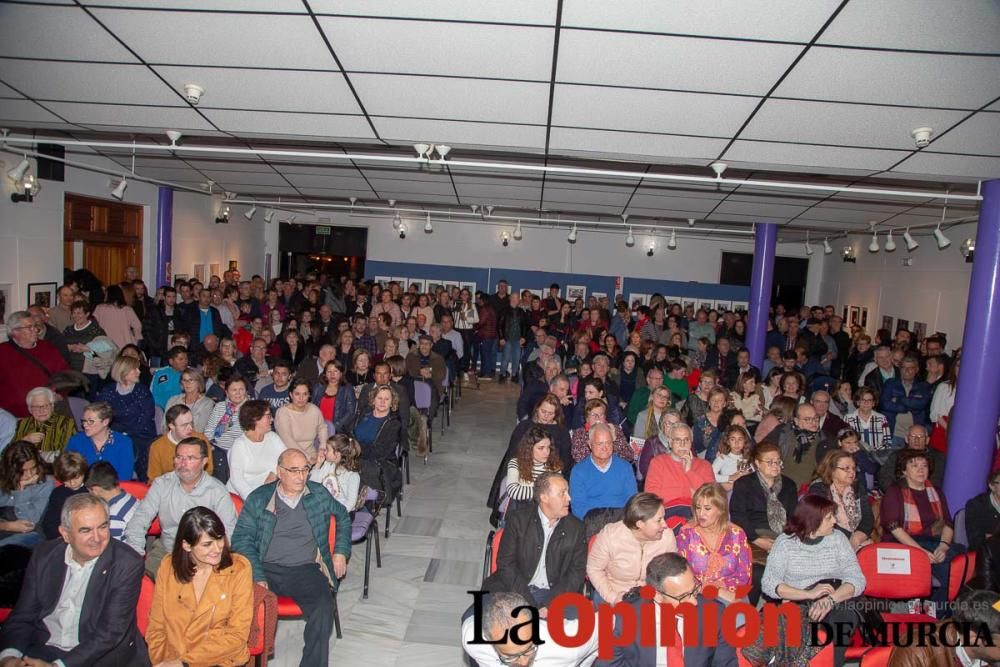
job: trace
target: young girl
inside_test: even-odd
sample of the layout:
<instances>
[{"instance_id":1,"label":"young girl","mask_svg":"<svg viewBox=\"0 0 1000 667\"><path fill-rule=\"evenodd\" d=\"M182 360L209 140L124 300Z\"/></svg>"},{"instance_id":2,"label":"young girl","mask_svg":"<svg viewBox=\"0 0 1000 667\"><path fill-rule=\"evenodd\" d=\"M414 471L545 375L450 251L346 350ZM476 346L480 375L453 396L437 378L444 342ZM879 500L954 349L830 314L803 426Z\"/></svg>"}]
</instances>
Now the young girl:
<instances>
[{"instance_id":1,"label":"young girl","mask_svg":"<svg viewBox=\"0 0 1000 667\"><path fill-rule=\"evenodd\" d=\"M719 444L718 454L712 466L716 479L727 491L732 490L733 482L753 471L750 462L750 436L744 427L739 425L732 425L726 429Z\"/></svg>"},{"instance_id":2,"label":"young girl","mask_svg":"<svg viewBox=\"0 0 1000 667\"><path fill-rule=\"evenodd\" d=\"M310 475L310 480L322 484L331 494L338 501L350 512L354 511L357 504L360 487L360 480L358 460L361 452L358 442L345 434L338 434L329 438L320 448L321 464L314 468Z\"/></svg>"}]
</instances>

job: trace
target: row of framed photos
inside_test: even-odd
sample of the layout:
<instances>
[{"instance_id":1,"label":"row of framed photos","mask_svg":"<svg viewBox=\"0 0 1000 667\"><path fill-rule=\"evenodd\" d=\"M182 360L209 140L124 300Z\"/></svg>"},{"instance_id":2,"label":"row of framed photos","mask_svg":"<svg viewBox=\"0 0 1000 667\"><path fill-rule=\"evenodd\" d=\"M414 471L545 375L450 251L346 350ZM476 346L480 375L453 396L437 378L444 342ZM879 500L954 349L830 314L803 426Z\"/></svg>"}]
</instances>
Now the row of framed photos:
<instances>
[{"instance_id":1,"label":"row of framed photos","mask_svg":"<svg viewBox=\"0 0 1000 667\"><path fill-rule=\"evenodd\" d=\"M703 309L707 311L715 310L720 313L728 311L747 312L749 304L743 301L736 301L729 299L710 299L674 296L664 296L667 304L680 303L685 310L690 306L696 310ZM639 293L629 293L628 302L633 309L639 305L648 306L650 301L651 295Z\"/></svg>"}]
</instances>

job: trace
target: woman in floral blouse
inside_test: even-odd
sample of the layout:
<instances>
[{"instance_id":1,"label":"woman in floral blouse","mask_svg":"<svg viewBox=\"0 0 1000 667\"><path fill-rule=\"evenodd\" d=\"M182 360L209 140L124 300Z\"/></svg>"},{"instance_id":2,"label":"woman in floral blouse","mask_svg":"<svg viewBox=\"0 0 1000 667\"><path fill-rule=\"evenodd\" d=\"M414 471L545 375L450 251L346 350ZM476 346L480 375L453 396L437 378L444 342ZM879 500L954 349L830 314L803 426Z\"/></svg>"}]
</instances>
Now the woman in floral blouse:
<instances>
[{"instance_id":1,"label":"woman in floral blouse","mask_svg":"<svg viewBox=\"0 0 1000 667\"><path fill-rule=\"evenodd\" d=\"M681 529L677 537L677 551L686 558L698 582L702 587L711 585L718 588L718 598L726 604L745 596L751 581L751 553L747 538L742 528L730 522L728 513L726 492L719 483L703 484L695 493L692 499L693 519Z\"/></svg>"}]
</instances>

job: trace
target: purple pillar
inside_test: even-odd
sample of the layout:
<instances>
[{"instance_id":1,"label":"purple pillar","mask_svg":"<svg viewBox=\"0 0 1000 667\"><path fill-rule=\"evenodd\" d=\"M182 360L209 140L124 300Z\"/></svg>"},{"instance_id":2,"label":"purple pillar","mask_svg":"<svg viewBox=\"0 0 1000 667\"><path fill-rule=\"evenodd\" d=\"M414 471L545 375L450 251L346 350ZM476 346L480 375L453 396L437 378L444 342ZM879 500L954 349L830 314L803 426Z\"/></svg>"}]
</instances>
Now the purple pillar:
<instances>
[{"instance_id":1,"label":"purple pillar","mask_svg":"<svg viewBox=\"0 0 1000 667\"><path fill-rule=\"evenodd\" d=\"M171 263L172 259L172 226L173 190L167 187L159 187L158 192L158 205L156 243L156 268L155 273L156 283L149 287L154 292L158 287L171 283L172 277Z\"/></svg>"},{"instance_id":2,"label":"purple pillar","mask_svg":"<svg viewBox=\"0 0 1000 667\"><path fill-rule=\"evenodd\" d=\"M944 484L944 491L952 514L962 508L970 498L984 491L994 454L997 423L1000 412L1000 358L995 351L992 338L1000 325L1000 180L991 180L982 186L983 199L981 203L962 345L962 360L948 440L949 446Z\"/></svg>"},{"instance_id":3,"label":"purple pillar","mask_svg":"<svg viewBox=\"0 0 1000 667\"><path fill-rule=\"evenodd\" d=\"M756 223L755 242L751 282L750 302L747 325L747 344L750 354L750 363L758 368L762 366L766 351L767 322L769 313L776 245L777 226L773 223Z\"/></svg>"}]
</instances>

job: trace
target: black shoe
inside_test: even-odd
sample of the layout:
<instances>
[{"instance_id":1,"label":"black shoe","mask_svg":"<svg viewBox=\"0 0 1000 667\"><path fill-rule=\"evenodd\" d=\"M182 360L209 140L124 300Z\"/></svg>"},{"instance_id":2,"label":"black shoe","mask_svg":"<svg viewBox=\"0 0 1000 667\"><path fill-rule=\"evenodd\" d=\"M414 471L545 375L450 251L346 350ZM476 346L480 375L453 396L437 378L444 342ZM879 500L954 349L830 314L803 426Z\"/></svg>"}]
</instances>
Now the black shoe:
<instances>
[{"instance_id":1,"label":"black shoe","mask_svg":"<svg viewBox=\"0 0 1000 667\"><path fill-rule=\"evenodd\" d=\"M515 374L511 376L511 382L514 383L519 383L519 376L516 374Z\"/></svg>"},{"instance_id":2,"label":"black shoe","mask_svg":"<svg viewBox=\"0 0 1000 667\"><path fill-rule=\"evenodd\" d=\"M501 385L502 384L507 382L507 377L505 374L501 374L499 377L498 381Z\"/></svg>"}]
</instances>

